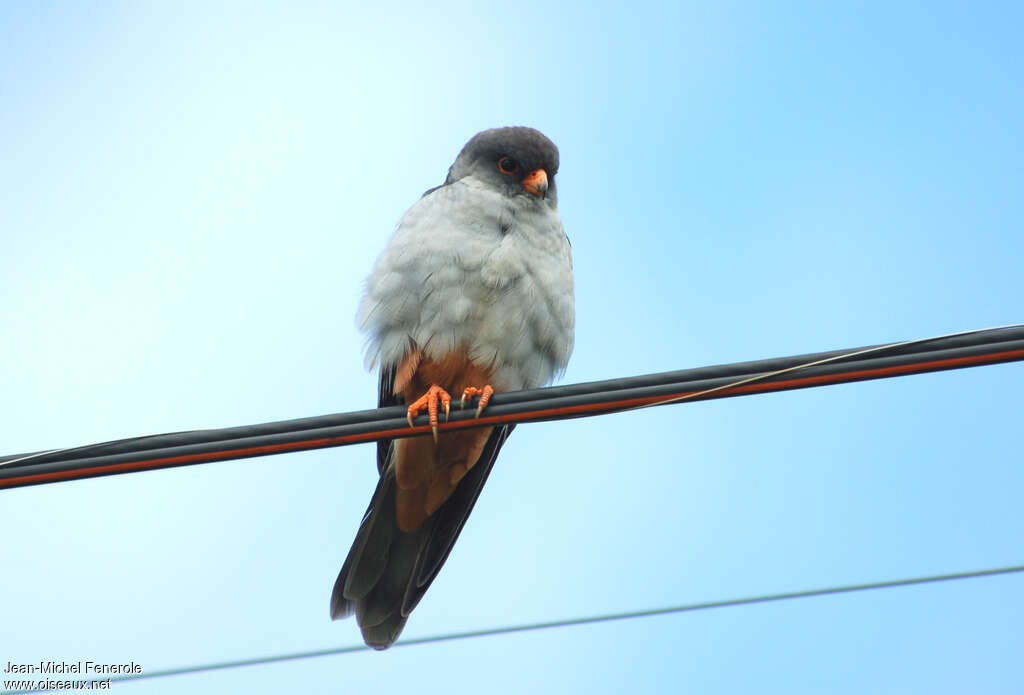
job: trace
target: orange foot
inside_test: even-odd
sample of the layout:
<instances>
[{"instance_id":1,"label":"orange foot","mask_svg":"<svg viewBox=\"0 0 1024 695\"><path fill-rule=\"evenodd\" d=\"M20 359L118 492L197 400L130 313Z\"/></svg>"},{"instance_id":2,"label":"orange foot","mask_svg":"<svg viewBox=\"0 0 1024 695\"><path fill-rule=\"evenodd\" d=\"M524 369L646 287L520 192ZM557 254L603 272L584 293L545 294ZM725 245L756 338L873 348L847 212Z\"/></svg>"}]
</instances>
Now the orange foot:
<instances>
[{"instance_id":1,"label":"orange foot","mask_svg":"<svg viewBox=\"0 0 1024 695\"><path fill-rule=\"evenodd\" d=\"M407 419L411 428L413 424L413 418L417 416L422 408L426 406L428 410L429 420L432 430L435 443L437 442L438 432L438 400L443 405L446 421L449 417L451 397L445 390L435 384L431 386L425 394L407 407Z\"/></svg>"},{"instance_id":2,"label":"orange foot","mask_svg":"<svg viewBox=\"0 0 1024 695\"><path fill-rule=\"evenodd\" d=\"M485 408L494 392L494 389L488 384L481 388L471 387L465 388L461 399L460 407L464 408L467 399L477 395L480 396L479 402L475 417L479 418L483 409Z\"/></svg>"}]
</instances>

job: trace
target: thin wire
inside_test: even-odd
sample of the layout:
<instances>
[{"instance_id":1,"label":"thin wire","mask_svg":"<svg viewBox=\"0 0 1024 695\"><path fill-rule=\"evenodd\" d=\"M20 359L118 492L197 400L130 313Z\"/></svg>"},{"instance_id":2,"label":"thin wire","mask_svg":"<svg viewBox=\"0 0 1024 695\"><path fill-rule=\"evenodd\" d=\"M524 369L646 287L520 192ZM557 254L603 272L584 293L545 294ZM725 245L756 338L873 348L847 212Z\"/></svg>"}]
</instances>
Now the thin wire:
<instances>
[{"instance_id":1,"label":"thin wire","mask_svg":"<svg viewBox=\"0 0 1024 695\"><path fill-rule=\"evenodd\" d=\"M0 461L0 466L8 465L25 461L44 456L71 451L79 447L67 447L67 448L47 450L21 456L16 458Z\"/></svg>"},{"instance_id":2,"label":"thin wire","mask_svg":"<svg viewBox=\"0 0 1024 695\"><path fill-rule=\"evenodd\" d=\"M1012 574L1024 572L1024 565L1006 567L841 586L689 604L650 609L500 627L435 635L402 640L393 645L391 649L427 644L575 626L672 614L840 594ZM341 647L173 668L145 673L110 677L112 681L133 681L282 662L319 657L370 651L366 645L351 645ZM37 690L4 690L0 695L41 691Z\"/></svg>"}]
</instances>

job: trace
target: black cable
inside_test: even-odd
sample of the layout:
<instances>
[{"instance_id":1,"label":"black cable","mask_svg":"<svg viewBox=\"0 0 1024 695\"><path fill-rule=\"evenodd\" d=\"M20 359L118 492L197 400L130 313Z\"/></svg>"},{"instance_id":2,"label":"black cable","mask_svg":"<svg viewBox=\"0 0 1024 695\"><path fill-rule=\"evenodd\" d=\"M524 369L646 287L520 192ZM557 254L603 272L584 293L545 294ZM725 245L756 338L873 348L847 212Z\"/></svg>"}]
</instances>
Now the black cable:
<instances>
[{"instance_id":1,"label":"black cable","mask_svg":"<svg viewBox=\"0 0 1024 695\"><path fill-rule=\"evenodd\" d=\"M611 380L496 394L480 419L474 419L474 409L452 411L450 421L440 423L441 431L514 422L566 419L689 400L703 400L999 363L1024 359L1024 324L876 346L699 368ZM414 428L409 428L402 406L253 425L147 436L79 447L0 458L0 489L51 482L374 441L378 439L421 435L430 431L426 416L419 417Z\"/></svg>"}]
</instances>

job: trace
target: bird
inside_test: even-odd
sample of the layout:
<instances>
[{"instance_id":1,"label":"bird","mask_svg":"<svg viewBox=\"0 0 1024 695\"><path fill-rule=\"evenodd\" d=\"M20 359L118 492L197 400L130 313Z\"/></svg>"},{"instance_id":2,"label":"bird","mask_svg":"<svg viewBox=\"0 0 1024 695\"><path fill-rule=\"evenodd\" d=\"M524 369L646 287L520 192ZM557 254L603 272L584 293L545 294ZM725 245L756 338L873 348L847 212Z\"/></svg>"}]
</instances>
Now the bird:
<instances>
[{"instance_id":1,"label":"bird","mask_svg":"<svg viewBox=\"0 0 1024 695\"><path fill-rule=\"evenodd\" d=\"M541 387L565 371L574 346L575 299L571 246L558 213L555 177L559 166L559 148L537 129L521 126L494 128L477 133L465 144L449 169L443 184L429 190L405 213L369 275L356 319L366 338L366 367L379 369L378 407L406 404L409 424L425 407L432 427L429 434L377 442L379 481L332 591L330 613L333 620L355 615L367 646L385 650L397 640L408 618L441 569L474 506L498 454L514 428L512 424L437 432L439 408L448 416L454 397L461 408L475 403L478 418L494 393Z\"/></svg>"}]
</instances>

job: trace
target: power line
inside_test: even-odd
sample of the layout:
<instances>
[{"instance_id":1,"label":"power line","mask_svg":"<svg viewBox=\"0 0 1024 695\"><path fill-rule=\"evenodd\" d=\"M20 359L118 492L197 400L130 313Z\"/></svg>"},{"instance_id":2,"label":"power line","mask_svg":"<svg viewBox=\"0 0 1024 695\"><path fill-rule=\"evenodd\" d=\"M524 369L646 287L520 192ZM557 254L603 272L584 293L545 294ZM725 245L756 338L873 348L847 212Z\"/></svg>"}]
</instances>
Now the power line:
<instances>
[{"instance_id":1,"label":"power line","mask_svg":"<svg viewBox=\"0 0 1024 695\"><path fill-rule=\"evenodd\" d=\"M500 394L495 394L483 416L476 420L473 409L452 411L450 421L439 424L442 431L518 422L555 420L596 415L681 401L730 397L1024 360L1024 324L867 347L794 356ZM404 407L385 408L238 427L153 435L65 449L0 457L0 489L52 482L338 446L424 434L431 430L424 415L409 428Z\"/></svg>"},{"instance_id":2,"label":"power line","mask_svg":"<svg viewBox=\"0 0 1024 695\"><path fill-rule=\"evenodd\" d=\"M442 634L402 640L393 645L391 649L442 642L568 627L681 613L849 593L1012 574L1024 572L1024 565L1006 567L823 588L697 603L625 612L573 618ZM338 655L371 650L365 644L340 647L165 669L147 673L111 677L111 681L132 681L283 662L318 657ZM39 691L23 690L5 690L0 695Z\"/></svg>"}]
</instances>

